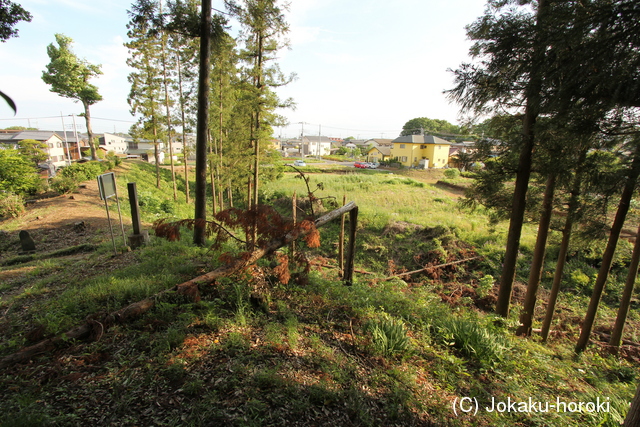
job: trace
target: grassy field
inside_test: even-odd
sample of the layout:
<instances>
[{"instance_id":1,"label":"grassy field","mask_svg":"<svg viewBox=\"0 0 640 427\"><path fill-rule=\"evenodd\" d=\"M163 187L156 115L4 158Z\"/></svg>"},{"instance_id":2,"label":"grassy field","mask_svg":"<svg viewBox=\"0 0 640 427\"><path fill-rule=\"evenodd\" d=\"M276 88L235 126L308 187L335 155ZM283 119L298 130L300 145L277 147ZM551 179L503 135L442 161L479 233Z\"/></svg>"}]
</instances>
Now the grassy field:
<instances>
[{"instance_id":1,"label":"grassy field","mask_svg":"<svg viewBox=\"0 0 640 427\"><path fill-rule=\"evenodd\" d=\"M406 176L380 171L310 174L312 190L322 183L315 195L357 202L359 210L355 285L344 287L335 268L313 267L307 276L297 269L288 284L280 283L272 271L275 260L262 260L245 274L201 286L202 300L194 303L168 291L157 298L154 308L132 322L115 325L90 342L70 342L25 364L16 364L0 372L0 425L202 425L261 426L265 425L462 426L616 426L623 419L638 379L638 352L628 345L619 358L609 355L598 343L578 357L572 352L596 267L592 258L576 256L570 261L551 340L546 344L513 336L535 233L533 225L526 226L512 312L508 319L496 318L492 313L506 224L489 225L485 213L458 210L459 194L420 175ZM19 262L7 251L2 258L0 293L0 357L94 319L220 266L219 253L190 245L190 232L184 229L182 241L170 242L153 237L148 247L114 256L108 239L92 253ZM181 218L190 216L193 208L182 202L174 203L166 172L159 190L148 166L130 162L117 172L121 195L128 181L137 181L146 222L165 216ZM290 214L290 195L307 193L303 181L288 172L283 179L264 185L262 197L285 215ZM628 253L621 250L599 314L599 332L611 325ZM321 247L306 252L314 264L335 265L338 222L321 228ZM401 278L384 280L395 273L467 258L474 260ZM551 248L535 321L538 326L555 253ZM625 338L637 342L640 329L637 310L633 310ZM243 249L228 242L223 251L235 254ZM571 411L582 401L583 412ZM495 411L490 410L494 402L502 402ZM332 209L325 198L324 209Z\"/></svg>"}]
</instances>

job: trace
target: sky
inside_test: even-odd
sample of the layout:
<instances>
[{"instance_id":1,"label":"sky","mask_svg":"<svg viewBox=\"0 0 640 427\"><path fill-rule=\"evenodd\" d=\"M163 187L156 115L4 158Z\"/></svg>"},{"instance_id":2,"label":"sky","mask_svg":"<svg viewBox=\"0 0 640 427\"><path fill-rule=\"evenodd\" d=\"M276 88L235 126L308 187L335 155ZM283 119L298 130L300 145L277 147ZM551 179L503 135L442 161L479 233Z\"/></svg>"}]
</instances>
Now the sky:
<instances>
[{"instance_id":1,"label":"sky","mask_svg":"<svg viewBox=\"0 0 640 427\"><path fill-rule=\"evenodd\" d=\"M292 98L296 108L279 110L290 125L275 129L275 136L294 137L302 134L345 138L350 136L360 139L397 137L406 122L417 117L446 120L457 125L461 119L458 106L447 99L443 91L453 86L453 74L449 71L470 60L467 54L472 43L467 39L465 27L484 13L484 0L323 0L291 0L286 16L290 29L288 36L290 47L279 52L278 63L284 74L296 73L295 81L276 90L281 99ZM6 105L0 102L0 127L27 126L50 130L72 129L73 114L79 131L85 131L84 119L76 116L83 111L81 104L53 93L40 77L49 61L45 47L55 41L55 33L62 33L74 39L73 49L76 55L93 64L101 64L103 74L92 80L104 99L91 107L93 132L126 132L135 121L126 100L129 92L126 40L127 11L133 2L126 0L111 0L103 2L91 2L84 0L13 0L33 15L32 21L18 23L19 36L0 44L0 90L12 97L18 107L17 115ZM223 0L213 0L213 7L224 11Z\"/></svg>"}]
</instances>

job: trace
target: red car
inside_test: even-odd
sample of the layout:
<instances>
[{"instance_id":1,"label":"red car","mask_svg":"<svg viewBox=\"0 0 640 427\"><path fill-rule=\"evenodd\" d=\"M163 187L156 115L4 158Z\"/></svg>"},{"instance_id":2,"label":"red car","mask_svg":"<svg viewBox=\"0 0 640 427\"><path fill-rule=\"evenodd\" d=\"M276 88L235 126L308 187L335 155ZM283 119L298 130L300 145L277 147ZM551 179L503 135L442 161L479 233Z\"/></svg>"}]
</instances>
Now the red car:
<instances>
[{"instance_id":1,"label":"red car","mask_svg":"<svg viewBox=\"0 0 640 427\"><path fill-rule=\"evenodd\" d=\"M359 168L367 168L367 165L363 162L355 162L354 165L354 167Z\"/></svg>"}]
</instances>

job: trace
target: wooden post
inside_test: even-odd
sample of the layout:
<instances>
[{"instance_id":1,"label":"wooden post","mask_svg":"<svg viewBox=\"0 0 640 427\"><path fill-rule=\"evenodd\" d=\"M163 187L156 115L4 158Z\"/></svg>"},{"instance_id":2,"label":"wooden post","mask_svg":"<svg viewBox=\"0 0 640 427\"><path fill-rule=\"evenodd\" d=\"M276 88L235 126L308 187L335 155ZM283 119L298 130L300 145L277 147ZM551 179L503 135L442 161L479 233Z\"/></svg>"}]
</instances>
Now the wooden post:
<instances>
[{"instance_id":1,"label":"wooden post","mask_svg":"<svg viewBox=\"0 0 640 427\"><path fill-rule=\"evenodd\" d=\"M140 213L137 195L136 183L128 183L127 186L129 198L133 228L133 234L128 239L129 246L134 249L143 245L144 244L149 242L149 237L148 230L141 230L141 226Z\"/></svg>"},{"instance_id":2,"label":"wooden post","mask_svg":"<svg viewBox=\"0 0 640 427\"><path fill-rule=\"evenodd\" d=\"M292 216L294 228L297 223L297 195L295 191L294 192L292 198ZM296 246L295 239L291 244L291 254L292 258L295 257Z\"/></svg>"},{"instance_id":3,"label":"wooden post","mask_svg":"<svg viewBox=\"0 0 640 427\"><path fill-rule=\"evenodd\" d=\"M341 217L341 225L339 237L338 247L339 255L338 259L339 265L339 273L340 277L344 277L344 241L345 221L345 217L344 213ZM346 195L343 195L343 207L346 203Z\"/></svg>"},{"instance_id":4,"label":"wooden post","mask_svg":"<svg viewBox=\"0 0 640 427\"><path fill-rule=\"evenodd\" d=\"M343 280L346 286L352 286L353 278L354 263L355 253L355 243L357 224L358 208L357 206L349 211L350 233L347 257L346 266L343 276Z\"/></svg>"}]
</instances>

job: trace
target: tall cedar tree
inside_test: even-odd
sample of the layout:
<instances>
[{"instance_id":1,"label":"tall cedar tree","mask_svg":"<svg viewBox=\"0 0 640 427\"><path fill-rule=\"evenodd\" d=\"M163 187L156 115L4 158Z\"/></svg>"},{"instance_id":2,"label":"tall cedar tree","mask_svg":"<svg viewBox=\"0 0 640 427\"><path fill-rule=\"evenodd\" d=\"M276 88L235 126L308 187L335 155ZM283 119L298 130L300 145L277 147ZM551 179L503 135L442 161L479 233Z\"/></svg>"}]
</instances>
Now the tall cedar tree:
<instances>
[{"instance_id":1,"label":"tall cedar tree","mask_svg":"<svg viewBox=\"0 0 640 427\"><path fill-rule=\"evenodd\" d=\"M196 171L195 210L194 218L196 222L194 229L194 244L202 246L206 243L206 187L207 177L206 173L207 165L206 159L207 153L207 144L209 113L210 69L210 62L211 54L210 49L212 37L211 29L212 25L211 0L203 0L200 19L200 38L198 94L198 103L196 143Z\"/></svg>"},{"instance_id":2,"label":"tall cedar tree","mask_svg":"<svg viewBox=\"0 0 640 427\"><path fill-rule=\"evenodd\" d=\"M246 64L245 71L252 89L249 93L250 111L250 145L253 151L253 164L252 168L253 178L251 185L250 203L254 206L258 204L258 197L260 165L260 154L264 147L266 140L271 135L271 126L278 117L274 115L275 108L291 104L290 100L282 104L270 89L287 84L294 76L285 77L274 62L277 52L288 45L284 38L290 29L286 23L282 7L278 6L276 0L245 0L240 4L229 2L230 8L238 18L243 27L242 34L244 45L241 55Z\"/></svg>"},{"instance_id":3,"label":"tall cedar tree","mask_svg":"<svg viewBox=\"0 0 640 427\"><path fill-rule=\"evenodd\" d=\"M156 186L160 189L160 153L159 145L165 133L164 123L165 119L162 113L162 105L161 46L158 39L153 32L154 26L153 18L156 14L157 4L150 0L138 0L129 12L130 19L127 36L131 39L125 45L129 50L130 57L126 60L128 65L135 70L129 74L128 79L131 86L128 101L133 115L140 115L136 124L132 127L131 132L135 139L152 141L154 148L154 155L156 167Z\"/></svg>"},{"instance_id":4,"label":"tall cedar tree","mask_svg":"<svg viewBox=\"0 0 640 427\"><path fill-rule=\"evenodd\" d=\"M240 86L238 64L239 58L237 52L235 40L225 32L216 41L214 48L214 58L211 78L212 82L210 126L212 138L212 151L210 160L211 172L215 179L213 183L217 197L217 207L214 206L214 212L224 209L224 194L234 190L228 183L235 183L246 182L248 168L234 164L236 159L242 161L251 157L251 152L246 152L242 143L242 128L232 131L232 121L239 112ZM242 176L233 176L234 173Z\"/></svg>"},{"instance_id":5,"label":"tall cedar tree","mask_svg":"<svg viewBox=\"0 0 640 427\"><path fill-rule=\"evenodd\" d=\"M183 157L185 181L185 192L186 202L190 203L189 173L188 160L193 151L188 142L187 134L192 132L196 121L197 106L195 100L197 91L199 39L195 37L198 33L197 24L195 29L188 29L194 23L182 25L183 29L169 29L169 51L175 62L174 76L171 89L176 95L176 113L179 118L178 125L180 129L180 137L183 148ZM198 6L194 0L186 2L169 2L170 17L190 17L193 22L199 15ZM183 28L187 26L187 31Z\"/></svg>"},{"instance_id":6,"label":"tall cedar tree","mask_svg":"<svg viewBox=\"0 0 640 427\"><path fill-rule=\"evenodd\" d=\"M171 107L173 103L170 97L169 93L172 80L167 69L173 65L168 52L167 53L168 37L168 33L162 24L160 32L161 58L162 70L162 82L164 93L164 100L166 117L167 131L167 141L170 160L170 166L172 181L173 197L174 201L177 201L177 191L175 167L173 148L173 125L171 119ZM162 1L160 0L159 3L159 14L161 18L163 17L162 12Z\"/></svg>"},{"instance_id":7,"label":"tall cedar tree","mask_svg":"<svg viewBox=\"0 0 640 427\"><path fill-rule=\"evenodd\" d=\"M537 3L535 19L528 12L528 2L490 1L485 15L468 28L468 35L475 43L471 50L471 56L482 61L480 65L465 64L455 72L456 85L449 93L451 98L461 103L463 109L481 112L508 109L523 109L521 141L510 221L496 310L498 314L504 317L508 315L512 288L516 270L517 257L525 210L535 140L534 135L534 126L540 112L545 54L548 41L544 38L550 26L545 22L548 16L548 0L541 0Z\"/></svg>"},{"instance_id":8,"label":"tall cedar tree","mask_svg":"<svg viewBox=\"0 0 640 427\"><path fill-rule=\"evenodd\" d=\"M101 100L102 96L98 92L98 88L89 82L91 78L101 74L100 65L93 65L84 60L78 58L71 49L72 39L62 34L56 34L55 36L58 47L51 43L47 48L47 52L50 61L42 75L43 81L51 86L51 91L57 93L61 96L80 101L83 105L89 143L93 160L97 160L96 147L93 140L90 111L90 106Z\"/></svg>"}]
</instances>

